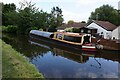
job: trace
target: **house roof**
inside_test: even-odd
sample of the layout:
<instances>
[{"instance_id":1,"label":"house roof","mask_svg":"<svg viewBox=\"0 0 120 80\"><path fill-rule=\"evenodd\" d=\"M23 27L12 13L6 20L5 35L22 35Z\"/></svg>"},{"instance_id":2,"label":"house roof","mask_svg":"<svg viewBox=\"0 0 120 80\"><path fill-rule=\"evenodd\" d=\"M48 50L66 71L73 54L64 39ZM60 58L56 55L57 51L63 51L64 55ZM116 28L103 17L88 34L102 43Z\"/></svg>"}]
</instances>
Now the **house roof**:
<instances>
[{"instance_id":1,"label":"house roof","mask_svg":"<svg viewBox=\"0 0 120 80\"><path fill-rule=\"evenodd\" d=\"M116 27L117 29L117 26L107 21L93 21L90 23L88 24L91 24L93 22L100 26L105 29L109 31L113 31Z\"/></svg>"},{"instance_id":2,"label":"house roof","mask_svg":"<svg viewBox=\"0 0 120 80\"><path fill-rule=\"evenodd\" d=\"M57 29L63 29L72 27L75 28L81 28L86 26L86 23L83 23L75 22L71 24L65 24L65 23L60 27Z\"/></svg>"},{"instance_id":3,"label":"house roof","mask_svg":"<svg viewBox=\"0 0 120 80\"><path fill-rule=\"evenodd\" d=\"M62 26L58 27L58 29L60 29L65 30L63 29L67 28L67 24L65 23L63 23Z\"/></svg>"},{"instance_id":4,"label":"house roof","mask_svg":"<svg viewBox=\"0 0 120 80\"><path fill-rule=\"evenodd\" d=\"M114 30L118 28L120 28L120 26L117 26Z\"/></svg>"},{"instance_id":5,"label":"house roof","mask_svg":"<svg viewBox=\"0 0 120 80\"><path fill-rule=\"evenodd\" d=\"M75 22L72 24L68 24L69 27L77 28L81 28L86 26L86 23L79 23Z\"/></svg>"}]
</instances>

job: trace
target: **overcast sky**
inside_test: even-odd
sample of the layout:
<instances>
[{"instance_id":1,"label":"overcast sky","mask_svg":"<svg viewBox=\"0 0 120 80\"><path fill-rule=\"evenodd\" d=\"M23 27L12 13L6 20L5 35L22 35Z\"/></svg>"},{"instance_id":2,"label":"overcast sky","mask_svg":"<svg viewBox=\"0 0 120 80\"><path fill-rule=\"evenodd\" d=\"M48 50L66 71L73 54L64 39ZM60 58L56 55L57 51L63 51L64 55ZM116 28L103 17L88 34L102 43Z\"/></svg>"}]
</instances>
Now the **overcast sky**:
<instances>
[{"instance_id":1,"label":"overcast sky","mask_svg":"<svg viewBox=\"0 0 120 80\"><path fill-rule=\"evenodd\" d=\"M95 11L95 9L103 5L104 4L108 4L115 8L116 9L118 9L118 3L120 0L32 0L32 4L33 3L36 3L36 5L34 5L40 9L43 9L43 11L47 11L48 13L50 12L52 7L57 6L62 9L63 13L64 22L66 22L70 20L72 20L76 22L87 21L89 16L90 16L91 12L94 11ZM23 2L25 0L2 0L3 3L14 3L18 6L16 7L19 7L19 2ZM31 0L27 0L28 2L31 1Z\"/></svg>"}]
</instances>

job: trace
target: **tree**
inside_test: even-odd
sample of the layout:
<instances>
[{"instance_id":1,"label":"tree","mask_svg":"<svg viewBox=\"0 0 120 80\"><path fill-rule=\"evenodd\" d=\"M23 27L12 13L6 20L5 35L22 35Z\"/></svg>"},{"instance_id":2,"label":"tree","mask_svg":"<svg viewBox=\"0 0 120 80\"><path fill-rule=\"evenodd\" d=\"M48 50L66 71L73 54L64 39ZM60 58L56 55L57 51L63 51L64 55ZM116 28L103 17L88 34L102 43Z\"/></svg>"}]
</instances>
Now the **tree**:
<instances>
[{"instance_id":1,"label":"tree","mask_svg":"<svg viewBox=\"0 0 120 80\"><path fill-rule=\"evenodd\" d=\"M17 10L16 9L16 5L13 3L9 4L5 4L4 6L4 3L2 9L3 11L4 12L9 12Z\"/></svg>"},{"instance_id":2,"label":"tree","mask_svg":"<svg viewBox=\"0 0 120 80\"><path fill-rule=\"evenodd\" d=\"M4 26L13 25L17 25L18 15L19 14L15 11L11 11L13 12L4 13L3 20L3 24Z\"/></svg>"},{"instance_id":3,"label":"tree","mask_svg":"<svg viewBox=\"0 0 120 80\"><path fill-rule=\"evenodd\" d=\"M104 5L100 7L95 9L95 12L91 12L91 14L89 18L89 20L95 20L108 21L116 25L120 25L120 21L119 23L120 18L119 17L120 15L117 10L112 7L108 5Z\"/></svg>"},{"instance_id":4,"label":"tree","mask_svg":"<svg viewBox=\"0 0 120 80\"><path fill-rule=\"evenodd\" d=\"M85 21L81 21L81 23L87 23Z\"/></svg>"},{"instance_id":5,"label":"tree","mask_svg":"<svg viewBox=\"0 0 120 80\"><path fill-rule=\"evenodd\" d=\"M17 18L16 5L13 3L9 4L2 4L2 25L6 26L11 25L17 25Z\"/></svg>"},{"instance_id":6,"label":"tree","mask_svg":"<svg viewBox=\"0 0 120 80\"><path fill-rule=\"evenodd\" d=\"M49 15L50 20L49 18L51 25L50 23L50 28L53 29L55 29L60 26L62 25L63 20L62 15L63 17L62 12L62 10L58 7L53 7L51 11L51 15ZM53 31L54 31L55 30L53 30Z\"/></svg>"},{"instance_id":7,"label":"tree","mask_svg":"<svg viewBox=\"0 0 120 80\"><path fill-rule=\"evenodd\" d=\"M31 0L30 2L24 1L25 2L20 2L20 8L16 10L16 5L12 3L13 4L2 4L3 8L2 6L3 10L2 16L3 20L2 18L3 22L2 20L4 26L13 25L17 26L18 33L23 33L23 34L30 31L32 29L41 29L45 30L49 28L52 30L50 31L55 31L57 27L62 25L63 20L62 15L63 17L62 12L62 10L58 7L53 7L51 11L51 13L47 14L49 13L42 11L44 10L39 11L38 8L37 9L34 5L36 4L32 4Z\"/></svg>"},{"instance_id":8,"label":"tree","mask_svg":"<svg viewBox=\"0 0 120 80\"><path fill-rule=\"evenodd\" d=\"M18 27L19 31L17 32L22 33L24 34L27 30L28 29L35 26L34 22L35 24L35 21L34 20L36 16L35 15L36 12L38 12L38 8L37 10L36 7L33 6L36 5L31 3L31 2L24 2L19 4L21 5L21 6L18 11L19 11L19 17L18 21L19 19L18 23Z\"/></svg>"},{"instance_id":9,"label":"tree","mask_svg":"<svg viewBox=\"0 0 120 80\"><path fill-rule=\"evenodd\" d=\"M19 11L19 17L18 21L19 19L18 25L19 33L25 33L25 32L28 28L33 27L33 14L31 13L31 9L28 7L27 7L23 10Z\"/></svg>"},{"instance_id":10,"label":"tree","mask_svg":"<svg viewBox=\"0 0 120 80\"><path fill-rule=\"evenodd\" d=\"M49 19L50 15L51 14L47 14L49 13L42 11L44 10L38 11L38 8L34 7L35 4L33 4L30 2L23 2L25 3L21 3L20 2L21 6L19 10L19 21L18 26L20 34L21 33L30 32L28 31L34 28L37 29L41 29L46 30L46 28L48 28L50 24L52 24L50 21L50 17Z\"/></svg>"},{"instance_id":11,"label":"tree","mask_svg":"<svg viewBox=\"0 0 120 80\"><path fill-rule=\"evenodd\" d=\"M41 27L44 31L45 30L49 27L49 18L48 20L49 14L47 12L43 12L42 10L39 12L35 13L34 18L34 26L38 27L40 29Z\"/></svg>"},{"instance_id":12,"label":"tree","mask_svg":"<svg viewBox=\"0 0 120 80\"><path fill-rule=\"evenodd\" d=\"M67 24L73 24L75 22L73 20L69 20Z\"/></svg>"}]
</instances>

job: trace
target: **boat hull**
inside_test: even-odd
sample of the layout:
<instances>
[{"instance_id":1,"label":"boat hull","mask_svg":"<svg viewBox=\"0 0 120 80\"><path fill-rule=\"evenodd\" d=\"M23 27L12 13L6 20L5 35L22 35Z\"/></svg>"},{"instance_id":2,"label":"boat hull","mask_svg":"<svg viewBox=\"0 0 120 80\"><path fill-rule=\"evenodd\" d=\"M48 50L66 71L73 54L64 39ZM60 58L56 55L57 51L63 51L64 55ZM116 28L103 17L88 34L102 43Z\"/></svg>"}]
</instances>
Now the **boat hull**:
<instances>
[{"instance_id":1,"label":"boat hull","mask_svg":"<svg viewBox=\"0 0 120 80\"><path fill-rule=\"evenodd\" d=\"M45 37L32 34L30 34L30 38L33 39L33 38L38 40L43 41L47 43L52 45L64 47L66 49L67 49L71 50L69 49L74 50L81 51L79 50L90 51L96 51L96 49L92 47L86 48L84 47L86 46L72 44L64 42L54 39Z\"/></svg>"},{"instance_id":2,"label":"boat hull","mask_svg":"<svg viewBox=\"0 0 120 80\"><path fill-rule=\"evenodd\" d=\"M36 35L32 34L30 34L30 37L36 39L49 43L53 45L63 45L65 47L74 48L79 49L83 47L81 46L80 46L72 44L67 43L57 40L50 38L48 38Z\"/></svg>"},{"instance_id":3,"label":"boat hull","mask_svg":"<svg viewBox=\"0 0 120 80\"><path fill-rule=\"evenodd\" d=\"M87 51L96 51L96 47L94 46L82 46L82 50Z\"/></svg>"}]
</instances>

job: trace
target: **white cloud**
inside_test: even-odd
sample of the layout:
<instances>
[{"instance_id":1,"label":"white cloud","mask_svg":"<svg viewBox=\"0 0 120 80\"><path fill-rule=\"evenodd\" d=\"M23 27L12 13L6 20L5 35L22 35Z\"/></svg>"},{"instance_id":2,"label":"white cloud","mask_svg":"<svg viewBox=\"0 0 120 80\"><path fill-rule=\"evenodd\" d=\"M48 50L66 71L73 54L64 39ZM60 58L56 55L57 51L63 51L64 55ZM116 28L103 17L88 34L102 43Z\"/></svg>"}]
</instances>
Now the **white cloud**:
<instances>
[{"instance_id":1,"label":"white cloud","mask_svg":"<svg viewBox=\"0 0 120 80\"><path fill-rule=\"evenodd\" d=\"M63 10L63 16L65 20L65 22L68 22L70 20L74 20L76 22L87 21L88 18L87 17L88 13L82 13L70 12L66 10ZM83 17L83 15L84 15L84 16Z\"/></svg>"},{"instance_id":2,"label":"white cloud","mask_svg":"<svg viewBox=\"0 0 120 80\"><path fill-rule=\"evenodd\" d=\"M118 4L118 8L120 11L120 0Z\"/></svg>"},{"instance_id":3,"label":"white cloud","mask_svg":"<svg viewBox=\"0 0 120 80\"><path fill-rule=\"evenodd\" d=\"M77 5L81 4L82 5L87 5L92 4L98 2L97 0L78 0L76 1L75 1Z\"/></svg>"},{"instance_id":4,"label":"white cloud","mask_svg":"<svg viewBox=\"0 0 120 80\"><path fill-rule=\"evenodd\" d=\"M69 21L70 20L74 20L74 18L76 14L72 12L66 11L68 10L63 10L63 16L65 20L65 22Z\"/></svg>"},{"instance_id":5,"label":"white cloud","mask_svg":"<svg viewBox=\"0 0 120 80\"><path fill-rule=\"evenodd\" d=\"M32 0L32 2L74 2L74 0Z\"/></svg>"},{"instance_id":6,"label":"white cloud","mask_svg":"<svg viewBox=\"0 0 120 80\"><path fill-rule=\"evenodd\" d=\"M118 2L120 0L98 0L100 1L96 0L75 0L75 2L77 2L86 4L90 3L103 2L116 2L117 1Z\"/></svg>"},{"instance_id":7,"label":"white cloud","mask_svg":"<svg viewBox=\"0 0 120 80\"><path fill-rule=\"evenodd\" d=\"M23 0L2 0L3 3L13 3L17 4L21 1Z\"/></svg>"},{"instance_id":8,"label":"white cloud","mask_svg":"<svg viewBox=\"0 0 120 80\"><path fill-rule=\"evenodd\" d=\"M75 0L76 6L77 7L86 6L89 8L89 7L94 6L94 7L97 6L102 6L103 4L107 4L111 5L116 8L119 8L117 7L119 0L98 0L100 1L96 0L77 0L76 2ZM83 7L83 8L84 8L85 7Z\"/></svg>"}]
</instances>

